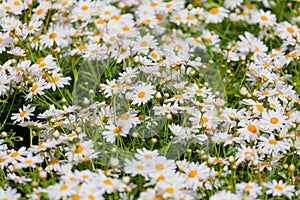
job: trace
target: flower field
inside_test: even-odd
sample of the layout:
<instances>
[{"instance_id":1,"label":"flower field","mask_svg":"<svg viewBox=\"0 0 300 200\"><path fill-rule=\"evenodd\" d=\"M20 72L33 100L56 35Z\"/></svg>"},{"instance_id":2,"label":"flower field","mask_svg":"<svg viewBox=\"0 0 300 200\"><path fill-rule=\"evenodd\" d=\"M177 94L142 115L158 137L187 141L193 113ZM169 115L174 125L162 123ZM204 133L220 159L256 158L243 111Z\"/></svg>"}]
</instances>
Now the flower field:
<instances>
[{"instance_id":1,"label":"flower field","mask_svg":"<svg viewBox=\"0 0 300 200\"><path fill-rule=\"evenodd\" d=\"M26 199L77 200L119 199L124 200L183 200L206 199L213 200L300 199L300 69L299 65L300 47L300 1L264 0L260 1L242 0L125 0L94 0L1 0L0 8L0 200Z\"/></svg>"}]
</instances>

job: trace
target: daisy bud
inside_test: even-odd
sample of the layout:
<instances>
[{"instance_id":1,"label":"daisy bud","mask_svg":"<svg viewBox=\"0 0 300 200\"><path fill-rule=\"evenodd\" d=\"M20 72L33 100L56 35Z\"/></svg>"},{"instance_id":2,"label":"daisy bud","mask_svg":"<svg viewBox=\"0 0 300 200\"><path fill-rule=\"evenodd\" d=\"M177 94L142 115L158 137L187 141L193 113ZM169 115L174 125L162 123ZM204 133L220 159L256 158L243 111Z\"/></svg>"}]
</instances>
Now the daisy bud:
<instances>
[{"instance_id":1,"label":"daisy bud","mask_svg":"<svg viewBox=\"0 0 300 200\"><path fill-rule=\"evenodd\" d=\"M293 164L292 163L289 167L290 172L291 171L295 171L295 165Z\"/></svg>"},{"instance_id":2,"label":"daisy bud","mask_svg":"<svg viewBox=\"0 0 300 200\"><path fill-rule=\"evenodd\" d=\"M191 149L187 149L187 153L191 153L193 151Z\"/></svg>"},{"instance_id":3,"label":"daisy bud","mask_svg":"<svg viewBox=\"0 0 300 200\"><path fill-rule=\"evenodd\" d=\"M231 70L228 69L227 71L226 69L226 73L229 74L231 73Z\"/></svg>"},{"instance_id":4,"label":"daisy bud","mask_svg":"<svg viewBox=\"0 0 300 200\"><path fill-rule=\"evenodd\" d=\"M130 181L130 177L128 176L124 176L123 178L122 176L122 181L124 184L128 184Z\"/></svg>"},{"instance_id":5,"label":"daisy bud","mask_svg":"<svg viewBox=\"0 0 300 200\"><path fill-rule=\"evenodd\" d=\"M90 89L88 93L91 95L92 94L94 94L94 90L92 89Z\"/></svg>"},{"instance_id":6,"label":"daisy bud","mask_svg":"<svg viewBox=\"0 0 300 200\"><path fill-rule=\"evenodd\" d=\"M201 108L200 111L201 113L205 113L206 111L206 109L205 108Z\"/></svg>"},{"instance_id":7,"label":"daisy bud","mask_svg":"<svg viewBox=\"0 0 300 200\"><path fill-rule=\"evenodd\" d=\"M111 150L112 153L116 153L117 151L117 150L114 146Z\"/></svg>"},{"instance_id":8,"label":"daisy bud","mask_svg":"<svg viewBox=\"0 0 300 200\"><path fill-rule=\"evenodd\" d=\"M206 65L202 65L202 69L205 69L203 70L207 69L207 66Z\"/></svg>"},{"instance_id":9,"label":"daisy bud","mask_svg":"<svg viewBox=\"0 0 300 200\"><path fill-rule=\"evenodd\" d=\"M162 97L161 93L159 92L156 93L156 98L159 99L163 98Z\"/></svg>"},{"instance_id":10,"label":"daisy bud","mask_svg":"<svg viewBox=\"0 0 300 200\"><path fill-rule=\"evenodd\" d=\"M232 188L231 184L230 186L229 184L226 188L227 190L231 190Z\"/></svg>"},{"instance_id":11,"label":"daisy bud","mask_svg":"<svg viewBox=\"0 0 300 200\"><path fill-rule=\"evenodd\" d=\"M192 10L193 6L194 5L190 4L187 6L187 8L189 11Z\"/></svg>"},{"instance_id":12,"label":"daisy bud","mask_svg":"<svg viewBox=\"0 0 300 200\"><path fill-rule=\"evenodd\" d=\"M244 55L239 58L243 61L245 61L246 60L246 56Z\"/></svg>"},{"instance_id":13,"label":"daisy bud","mask_svg":"<svg viewBox=\"0 0 300 200\"><path fill-rule=\"evenodd\" d=\"M132 192L132 188L131 187L127 187L126 190L127 193L131 193Z\"/></svg>"},{"instance_id":14,"label":"daisy bud","mask_svg":"<svg viewBox=\"0 0 300 200\"><path fill-rule=\"evenodd\" d=\"M57 130L53 133L53 136L56 138L58 138L60 134L59 133Z\"/></svg>"},{"instance_id":15,"label":"daisy bud","mask_svg":"<svg viewBox=\"0 0 300 200\"><path fill-rule=\"evenodd\" d=\"M252 166L257 167L258 165L258 160L257 162L256 160L252 162Z\"/></svg>"},{"instance_id":16,"label":"daisy bud","mask_svg":"<svg viewBox=\"0 0 300 200\"><path fill-rule=\"evenodd\" d=\"M157 143L157 138L152 138L151 141L153 143Z\"/></svg>"},{"instance_id":17,"label":"daisy bud","mask_svg":"<svg viewBox=\"0 0 300 200\"><path fill-rule=\"evenodd\" d=\"M283 166L285 170L286 169L289 167L288 164L284 164Z\"/></svg>"},{"instance_id":18,"label":"daisy bud","mask_svg":"<svg viewBox=\"0 0 300 200\"><path fill-rule=\"evenodd\" d=\"M39 177L42 179L46 179L47 177L47 173L46 172L42 170L43 171L39 171Z\"/></svg>"},{"instance_id":19,"label":"daisy bud","mask_svg":"<svg viewBox=\"0 0 300 200\"><path fill-rule=\"evenodd\" d=\"M63 97L61 100L62 103L66 103L68 101Z\"/></svg>"},{"instance_id":20,"label":"daisy bud","mask_svg":"<svg viewBox=\"0 0 300 200\"><path fill-rule=\"evenodd\" d=\"M198 154L200 154L202 152L198 149L197 149L194 151Z\"/></svg>"},{"instance_id":21,"label":"daisy bud","mask_svg":"<svg viewBox=\"0 0 300 200\"><path fill-rule=\"evenodd\" d=\"M82 128L80 127L78 127L75 129L76 133L81 133L82 132Z\"/></svg>"},{"instance_id":22,"label":"daisy bud","mask_svg":"<svg viewBox=\"0 0 300 200\"><path fill-rule=\"evenodd\" d=\"M38 183L36 181L32 181L31 185L34 187L38 186Z\"/></svg>"},{"instance_id":23,"label":"daisy bud","mask_svg":"<svg viewBox=\"0 0 300 200\"><path fill-rule=\"evenodd\" d=\"M20 137L20 141L23 141L24 140L23 137Z\"/></svg>"},{"instance_id":24,"label":"daisy bud","mask_svg":"<svg viewBox=\"0 0 300 200\"><path fill-rule=\"evenodd\" d=\"M205 82L203 85L206 87L210 86L209 85L208 82Z\"/></svg>"},{"instance_id":25,"label":"daisy bud","mask_svg":"<svg viewBox=\"0 0 300 200\"><path fill-rule=\"evenodd\" d=\"M122 2L121 1L118 5L118 8L123 9L126 5Z\"/></svg>"},{"instance_id":26,"label":"daisy bud","mask_svg":"<svg viewBox=\"0 0 300 200\"><path fill-rule=\"evenodd\" d=\"M168 120L172 120L172 116L169 112L169 115L168 113L166 117Z\"/></svg>"},{"instance_id":27,"label":"daisy bud","mask_svg":"<svg viewBox=\"0 0 300 200\"><path fill-rule=\"evenodd\" d=\"M263 153L263 151L261 150L259 150L257 151L258 155L262 155Z\"/></svg>"},{"instance_id":28,"label":"daisy bud","mask_svg":"<svg viewBox=\"0 0 300 200\"><path fill-rule=\"evenodd\" d=\"M238 167L237 163L236 165L235 163L232 167L232 169L236 170Z\"/></svg>"},{"instance_id":29,"label":"daisy bud","mask_svg":"<svg viewBox=\"0 0 300 200\"><path fill-rule=\"evenodd\" d=\"M256 97L257 96L257 92L253 92L252 95L252 96Z\"/></svg>"},{"instance_id":30,"label":"daisy bud","mask_svg":"<svg viewBox=\"0 0 300 200\"><path fill-rule=\"evenodd\" d=\"M12 59L11 62L12 64L16 64L17 62L17 60L16 59Z\"/></svg>"},{"instance_id":31,"label":"daisy bud","mask_svg":"<svg viewBox=\"0 0 300 200\"><path fill-rule=\"evenodd\" d=\"M251 99L250 98L253 96L251 94L247 94L247 98Z\"/></svg>"},{"instance_id":32,"label":"daisy bud","mask_svg":"<svg viewBox=\"0 0 300 200\"><path fill-rule=\"evenodd\" d=\"M2 133L1 131L1 136L4 137L8 136L7 135L7 132L3 131Z\"/></svg>"},{"instance_id":33,"label":"daisy bud","mask_svg":"<svg viewBox=\"0 0 300 200\"><path fill-rule=\"evenodd\" d=\"M88 98L84 97L83 104L84 105L89 105L90 104L90 100Z\"/></svg>"},{"instance_id":34,"label":"daisy bud","mask_svg":"<svg viewBox=\"0 0 300 200\"><path fill-rule=\"evenodd\" d=\"M228 159L229 164L230 163L233 163L235 161L233 156L230 156Z\"/></svg>"},{"instance_id":35,"label":"daisy bud","mask_svg":"<svg viewBox=\"0 0 300 200\"><path fill-rule=\"evenodd\" d=\"M136 138L140 135L136 132L134 132L130 135L132 135L132 137Z\"/></svg>"},{"instance_id":36,"label":"daisy bud","mask_svg":"<svg viewBox=\"0 0 300 200\"><path fill-rule=\"evenodd\" d=\"M117 167L119 164L119 159L117 158L111 158L110 161L110 166L113 167Z\"/></svg>"}]
</instances>

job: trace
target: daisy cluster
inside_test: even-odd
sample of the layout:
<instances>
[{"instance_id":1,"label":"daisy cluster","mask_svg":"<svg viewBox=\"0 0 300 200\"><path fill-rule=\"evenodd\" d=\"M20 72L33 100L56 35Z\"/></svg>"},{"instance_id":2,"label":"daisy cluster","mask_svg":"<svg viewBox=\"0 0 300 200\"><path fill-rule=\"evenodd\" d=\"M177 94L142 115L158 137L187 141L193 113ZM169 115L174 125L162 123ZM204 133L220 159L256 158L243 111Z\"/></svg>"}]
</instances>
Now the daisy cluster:
<instances>
[{"instance_id":1,"label":"daisy cluster","mask_svg":"<svg viewBox=\"0 0 300 200\"><path fill-rule=\"evenodd\" d=\"M43 0L39 1L23 0L3 0L0 4L0 114L0 175L0 199L137 199L142 200L175 199L293 199L300 198L299 160L300 150L299 74L298 63L300 52L300 16L300 2L233 0L218 1L150 0L105 1L99 0Z\"/></svg>"}]
</instances>

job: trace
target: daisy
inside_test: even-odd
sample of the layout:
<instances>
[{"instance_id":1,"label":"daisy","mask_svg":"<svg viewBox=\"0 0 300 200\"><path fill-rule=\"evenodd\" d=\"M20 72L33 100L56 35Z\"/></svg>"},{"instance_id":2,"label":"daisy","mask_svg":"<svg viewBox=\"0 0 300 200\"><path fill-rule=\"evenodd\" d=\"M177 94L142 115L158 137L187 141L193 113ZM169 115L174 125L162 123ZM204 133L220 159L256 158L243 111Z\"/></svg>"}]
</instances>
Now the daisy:
<instances>
[{"instance_id":1,"label":"daisy","mask_svg":"<svg viewBox=\"0 0 300 200\"><path fill-rule=\"evenodd\" d=\"M30 167L35 168L37 165L38 164L42 163L44 161L43 157L39 155L34 156L31 154L29 154L25 157L21 157L18 159L19 163L17 163L14 167L17 169L22 169Z\"/></svg>"},{"instance_id":2,"label":"daisy","mask_svg":"<svg viewBox=\"0 0 300 200\"><path fill-rule=\"evenodd\" d=\"M257 184L258 183L253 182L249 182L247 183L240 183L236 184L236 188L237 192L244 193L249 193L249 196L256 199L258 196L262 194L262 187Z\"/></svg>"},{"instance_id":3,"label":"daisy","mask_svg":"<svg viewBox=\"0 0 300 200\"><path fill-rule=\"evenodd\" d=\"M56 200L63 199L69 199L68 197L72 196L71 195L76 193L77 189L77 183L74 181L71 181L67 182L60 182L50 186L47 188L46 192L49 198Z\"/></svg>"},{"instance_id":4,"label":"daisy","mask_svg":"<svg viewBox=\"0 0 300 200\"><path fill-rule=\"evenodd\" d=\"M116 138L120 136L126 137L128 135L130 128L130 126L124 126L118 125L118 126L111 124L106 126L105 125L105 130L106 129L102 134L104 138L106 141L111 143L115 142Z\"/></svg>"},{"instance_id":5,"label":"daisy","mask_svg":"<svg viewBox=\"0 0 300 200\"><path fill-rule=\"evenodd\" d=\"M239 123L240 124L238 125L242 127L237 129L237 131L241 134L238 136L249 142L257 139L259 135L259 131L260 127L259 126L259 122L256 120L252 121L244 120Z\"/></svg>"},{"instance_id":6,"label":"daisy","mask_svg":"<svg viewBox=\"0 0 300 200\"><path fill-rule=\"evenodd\" d=\"M50 79L49 77L49 81L46 87L51 88L52 88L53 91L57 90L56 89L56 87L60 88L70 84L69 82L71 79L71 77L62 77L62 76L59 72L58 74L58 70L54 70L52 73Z\"/></svg>"},{"instance_id":7,"label":"daisy","mask_svg":"<svg viewBox=\"0 0 300 200\"><path fill-rule=\"evenodd\" d=\"M278 23L275 28L275 34L279 36L280 38L285 40L292 41L293 37L296 36L297 36L298 39L300 37L299 28L295 25L293 25L286 21L285 21Z\"/></svg>"},{"instance_id":8,"label":"daisy","mask_svg":"<svg viewBox=\"0 0 300 200\"><path fill-rule=\"evenodd\" d=\"M3 5L6 11L14 13L15 15L19 15L23 13L22 12L23 10L28 8L27 4L24 3L20 0L10 0L6 2L3 2Z\"/></svg>"},{"instance_id":9,"label":"daisy","mask_svg":"<svg viewBox=\"0 0 300 200\"><path fill-rule=\"evenodd\" d=\"M223 19L227 17L229 11L222 7L214 7L210 9L208 13L207 11L205 17L205 22L208 23L218 23L223 21Z\"/></svg>"},{"instance_id":10,"label":"daisy","mask_svg":"<svg viewBox=\"0 0 300 200\"><path fill-rule=\"evenodd\" d=\"M262 117L260 121L262 126L263 128L264 126L264 130L271 131L275 130L279 130L284 126L286 117L281 109L279 109L275 111L274 110L270 110L262 113Z\"/></svg>"},{"instance_id":11,"label":"daisy","mask_svg":"<svg viewBox=\"0 0 300 200\"><path fill-rule=\"evenodd\" d=\"M95 152L93 141L89 140L88 141L84 141L79 143L77 143L76 147L75 145L71 148L69 152L66 153L66 155L69 161L72 161L77 163L79 162L88 161L96 157L99 152Z\"/></svg>"},{"instance_id":12,"label":"daisy","mask_svg":"<svg viewBox=\"0 0 300 200\"><path fill-rule=\"evenodd\" d=\"M253 161L257 159L258 157L257 151L253 148L249 147L244 146L246 145L241 145L241 148L238 148L238 151L235 156L236 156L237 162L238 163L244 162L245 160L248 161Z\"/></svg>"},{"instance_id":13,"label":"daisy","mask_svg":"<svg viewBox=\"0 0 300 200\"><path fill-rule=\"evenodd\" d=\"M254 13L253 16L253 20L254 22L259 24L260 26L260 28L267 27L267 28L272 27L276 24L276 19L277 21L276 15L271 13L271 11L266 11L266 12L261 9L260 10Z\"/></svg>"},{"instance_id":14,"label":"daisy","mask_svg":"<svg viewBox=\"0 0 300 200\"><path fill-rule=\"evenodd\" d=\"M136 42L132 50L134 51L132 52L140 52L146 54L149 52L149 48L151 48L155 49L157 45L157 43L153 36L149 34L148 34L144 36L139 36L136 40Z\"/></svg>"},{"instance_id":15,"label":"daisy","mask_svg":"<svg viewBox=\"0 0 300 200\"><path fill-rule=\"evenodd\" d=\"M48 87L46 81L44 79L40 78L40 79L33 83L33 84L30 88L30 92L27 94L25 99L27 100L29 99L31 101L33 97L34 96L39 95L37 94L42 95L44 94L44 90L49 88Z\"/></svg>"},{"instance_id":16,"label":"daisy","mask_svg":"<svg viewBox=\"0 0 300 200\"><path fill-rule=\"evenodd\" d=\"M261 136L259 137L260 143L259 141L257 147L263 151L263 153L267 154L283 152L284 153L291 148L289 142L285 141L281 141L274 138L276 137L272 134L269 134L271 135L267 138L263 136Z\"/></svg>"},{"instance_id":17,"label":"daisy","mask_svg":"<svg viewBox=\"0 0 300 200\"><path fill-rule=\"evenodd\" d=\"M6 200L11 199L17 199L21 198L21 194L17 193L17 190L15 189L10 188L12 187L8 187L4 189L5 188L0 187L0 199L5 199L3 200L8 199Z\"/></svg>"},{"instance_id":18,"label":"daisy","mask_svg":"<svg viewBox=\"0 0 300 200\"><path fill-rule=\"evenodd\" d=\"M271 194L273 196L285 196L289 198L290 198L294 197L295 193L295 186L293 185L288 185L281 180L280 181L272 180L272 182L263 183L263 186L267 188L266 194Z\"/></svg>"},{"instance_id":19,"label":"daisy","mask_svg":"<svg viewBox=\"0 0 300 200\"><path fill-rule=\"evenodd\" d=\"M140 106L141 104L145 104L146 103L151 99L154 97L152 95L156 93L155 89L154 88L151 84L147 84L143 83L136 87L135 91L132 97L132 104Z\"/></svg>"},{"instance_id":20,"label":"daisy","mask_svg":"<svg viewBox=\"0 0 300 200\"><path fill-rule=\"evenodd\" d=\"M35 115L33 113L35 109L35 107L31 107L31 105L23 105L23 109L19 108L19 113L13 113L11 119L11 120L15 121L13 123L19 122L23 122L26 120L24 119L30 120L30 116L31 116Z\"/></svg>"}]
</instances>

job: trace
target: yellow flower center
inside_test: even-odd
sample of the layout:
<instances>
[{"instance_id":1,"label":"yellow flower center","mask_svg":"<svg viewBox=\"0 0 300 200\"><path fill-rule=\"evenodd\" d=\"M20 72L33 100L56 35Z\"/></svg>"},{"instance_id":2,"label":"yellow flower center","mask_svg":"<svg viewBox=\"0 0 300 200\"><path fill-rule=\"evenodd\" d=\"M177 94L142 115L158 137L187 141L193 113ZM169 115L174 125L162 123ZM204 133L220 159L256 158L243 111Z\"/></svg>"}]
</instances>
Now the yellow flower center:
<instances>
[{"instance_id":1,"label":"yellow flower center","mask_svg":"<svg viewBox=\"0 0 300 200\"><path fill-rule=\"evenodd\" d=\"M115 127L113 130L114 135L115 134L119 134L120 132L120 128L119 127Z\"/></svg>"},{"instance_id":2,"label":"yellow flower center","mask_svg":"<svg viewBox=\"0 0 300 200\"><path fill-rule=\"evenodd\" d=\"M215 14L219 13L219 9L215 7L216 8L212 8L210 11L211 14Z\"/></svg>"},{"instance_id":3,"label":"yellow flower center","mask_svg":"<svg viewBox=\"0 0 300 200\"><path fill-rule=\"evenodd\" d=\"M282 186L278 185L277 185L273 187L277 190L278 190L282 191L284 188Z\"/></svg>"},{"instance_id":4,"label":"yellow flower center","mask_svg":"<svg viewBox=\"0 0 300 200\"><path fill-rule=\"evenodd\" d=\"M277 124L279 121L277 117L273 117L270 119L270 123L273 124Z\"/></svg>"},{"instance_id":5,"label":"yellow flower center","mask_svg":"<svg viewBox=\"0 0 300 200\"><path fill-rule=\"evenodd\" d=\"M159 163L157 164L155 164L155 169L158 170L163 170L164 169L164 165Z\"/></svg>"},{"instance_id":6,"label":"yellow flower center","mask_svg":"<svg viewBox=\"0 0 300 200\"><path fill-rule=\"evenodd\" d=\"M65 184L61 186L60 189L60 190L64 190L68 189L68 186Z\"/></svg>"},{"instance_id":7,"label":"yellow flower center","mask_svg":"<svg viewBox=\"0 0 300 200\"><path fill-rule=\"evenodd\" d=\"M57 36L57 34L53 32L54 33L49 34L49 38L52 39L56 38Z\"/></svg>"},{"instance_id":8,"label":"yellow flower center","mask_svg":"<svg viewBox=\"0 0 300 200\"><path fill-rule=\"evenodd\" d=\"M193 170L189 172L188 177L190 178L194 178L197 174L198 173L197 170Z\"/></svg>"},{"instance_id":9,"label":"yellow flower center","mask_svg":"<svg viewBox=\"0 0 300 200\"><path fill-rule=\"evenodd\" d=\"M84 151L84 147L80 145L80 146L77 147L75 151L76 154L82 153Z\"/></svg>"},{"instance_id":10,"label":"yellow flower center","mask_svg":"<svg viewBox=\"0 0 300 200\"><path fill-rule=\"evenodd\" d=\"M265 16L261 16L261 20L266 21L269 19Z\"/></svg>"},{"instance_id":11,"label":"yellow flower center","mask_svg":"<svg viewBox=\"0 0 300 200\"><path fill-rule=\"evenodd\" d=\"M146 96L146 92L144 91L140 91L138 94L138 98L144 98Z\"/></svg>"},{"instance_id":12,"label":"yellow flower center","mask_svg":"<svg viewBox=\"0 0 300 200\"><path fill-rule=\"evenodd\" d=\"M255 125L250 124L249 126L248 124L248 129L247 127L248 131L250 131L252 133L256 133L257 131L257 129Z\"/></svg>"},{"instance_id":13,"label":"yellow flower center","mask_svg":"<svg viewBox=\"0 0 300 200\"><path fill-rule=\"evenodd\" d=\"M273 145L277 145L278 143L275 139L271 139L270 141L269 139L269 144Z\"/></svg>"},{"instance_id":14,"label":"yellow flower center","mask_svg":"<svg viewBox=\"0 0 300 200\"><path fill-rule=\"evenodd\" d=\"M112 185L112 181L109 179L105 179L104 181L103 179L103 183L107 185Z\"/></svg>"}]
</instances>

